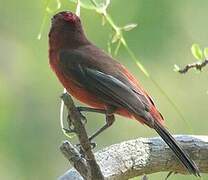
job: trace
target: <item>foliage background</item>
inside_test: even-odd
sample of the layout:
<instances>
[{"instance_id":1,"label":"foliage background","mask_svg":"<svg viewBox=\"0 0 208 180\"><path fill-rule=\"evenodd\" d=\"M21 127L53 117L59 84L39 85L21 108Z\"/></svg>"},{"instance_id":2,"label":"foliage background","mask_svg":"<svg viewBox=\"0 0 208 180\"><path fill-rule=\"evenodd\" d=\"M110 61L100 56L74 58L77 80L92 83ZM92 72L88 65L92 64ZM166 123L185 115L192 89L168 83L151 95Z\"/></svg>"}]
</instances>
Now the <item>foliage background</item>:
<instances>
[{"instance_id":1,"label":"foliage background","mask_svg":"<svg viewBox=\"0 0 208 180\"><path fill-rule=\"evenodd\" d=\"M55 179L69 168L68 163L59 151L58 147L65 137L59 127L59 109L60 103L59 96L63 89L50 69L48 63L48 39L47 35L50 25L50 18L48 17L43 31L42 40L36 40L45 11L46 1L41 0L31 1L26 0L14 1L0 0L0 107L0 178L7 180L19 179L24 180ZM173 1L159 0L139 0L125 1L113 0L108 10L117 24L122 25L133 22L138 23L139 27L124 34L129 46L141 60L149 72L176 103L192 128L188 128L186 123L181 119L157 88L139 70L122 47L119 52L118 59L130 69L153 97L166 120L166 124L173 133L182 134L207 134L208 123L207 122L208 90L207 79L208 72L199 73L191 72L186 75L180 75L172 70L174 64L184 65L194 60L190 52L190 47L193 42L197 42L203 46L207 46L208 32L207 16L208 0L177 0ZM142 136L147 137L157 135L152 131L134 121L119 117L114 126L96 139L99 149L110 144ZM82 9L81 16L87 35L99 47L106 49L110 30L108 26L101 27L101 17L93 11ZM87 113L88 121L88 130L90 134L104 122L102 116ZM75 10L75 5L66 0L62 0L62 9ZM167 173L158 173L150 176L150 179L164 179ZM170 178L176 180L194 179L195 178L178 175ZM49 6L55 9L56 1ZM208 177L204 175L204 180Z\"/></svg>"}]
</instances>

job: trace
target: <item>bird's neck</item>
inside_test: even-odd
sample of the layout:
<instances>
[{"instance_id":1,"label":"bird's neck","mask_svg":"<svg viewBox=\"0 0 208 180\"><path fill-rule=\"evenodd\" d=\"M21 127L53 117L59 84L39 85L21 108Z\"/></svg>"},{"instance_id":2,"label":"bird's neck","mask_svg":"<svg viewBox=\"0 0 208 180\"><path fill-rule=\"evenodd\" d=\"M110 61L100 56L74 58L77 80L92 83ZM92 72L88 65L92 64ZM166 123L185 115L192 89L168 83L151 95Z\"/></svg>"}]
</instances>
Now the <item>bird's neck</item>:
<instances>
[{"instance_id":1,"label":"bird's neck","mask_svg":"<svg viewBox=\"0 0 208 180\"><path fill-rule=\"evenodd\" d=\"M58 51L64 49L75 49L81 46L86 45L90 43L87 39L84 33L85 32L80 31L76 32L65 33L67 32L61 33L57 31L54 31L52 30L49 35L49 44L50 50L54 51Z\"/></svg>"}]
</instances>

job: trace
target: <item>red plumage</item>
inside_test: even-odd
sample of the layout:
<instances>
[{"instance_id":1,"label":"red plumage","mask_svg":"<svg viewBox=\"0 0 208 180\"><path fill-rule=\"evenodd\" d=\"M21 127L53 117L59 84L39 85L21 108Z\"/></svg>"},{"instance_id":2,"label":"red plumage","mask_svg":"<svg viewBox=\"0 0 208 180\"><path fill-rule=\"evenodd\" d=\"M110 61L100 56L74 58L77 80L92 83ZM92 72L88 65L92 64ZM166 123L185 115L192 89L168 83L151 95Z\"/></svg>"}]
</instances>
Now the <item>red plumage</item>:
<instances>
[{"instance_id":1,"label":"red plumage","mask_svg":"<svg viewBox=\"0 0 208 180\"><path fill-rule=\"evenodd\" d=\"M157 109L149 95L142 87L134 77L126 68L103 51L91 43L86 37L82 28L80 20L76 15L70 12L62 12L55 15L52 20L52 26L49 35L49 54L50 64L53 70L62 84L71 95L80 101L92 107L102 109L107 109L110 107L114 109L113 113L121 115L130 118L135 118L139 121L156 130L156 131L164 140L176 155L189 172L195 175L199 175L199 170L195 164L177 143L167 130L163 127L163 117Z\"/></svg>"}]
</instances>

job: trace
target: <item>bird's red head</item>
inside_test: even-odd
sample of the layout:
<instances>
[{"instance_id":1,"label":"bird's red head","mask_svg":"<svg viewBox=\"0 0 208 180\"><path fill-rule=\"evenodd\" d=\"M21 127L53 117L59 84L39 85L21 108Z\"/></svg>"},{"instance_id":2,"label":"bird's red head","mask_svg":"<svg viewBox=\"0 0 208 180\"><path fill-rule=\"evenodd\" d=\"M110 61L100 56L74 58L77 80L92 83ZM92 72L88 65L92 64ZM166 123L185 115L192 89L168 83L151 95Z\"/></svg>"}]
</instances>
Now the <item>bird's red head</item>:
<instances>
[{"instance_id":1,"label":"bird's red head","mask_svg":"<svg viewBox=\"0 0 208 180\"><path fill-rule=\"evenodd\" d=\"M78 16L73 13L69 11L62 11L64 12L60 12L53 16L52 20L52 24L55 25L58 23L60 24L61 23L68 23L68 25L75 25L80 23L80 20Z\"/></svg>"},{"instance_id":2,"label":"bird's red head","mask_svg":"<svg viewBox=\"0 0 208 180\"><path fill-rule=\"evenodd\" d=\"M84 34L84 32L82 28L81 22L79 17L73 13L69 11L62 11L64 12L60 12L53 16L53 17L51 20L52 22L50 31L49 36L49 41L50 47L60 48L63 47L76 47L83 44L88 42Z\"/></svg>"},{"instance_id":3,"label":"bird's red head","mask_svg":"<svg viewBox=\"0 0 208 180\"><path fill-rule=\"evenodd\" d=\"M53 27L58 27L62 28L63 27L70 28L74 29L72 28L77 28L82 25L81 24L79 17L75 14L69 11L64 11L60 12L54 15L52 19L51 18L52 26Z\"/></svg>"}]
</instances>

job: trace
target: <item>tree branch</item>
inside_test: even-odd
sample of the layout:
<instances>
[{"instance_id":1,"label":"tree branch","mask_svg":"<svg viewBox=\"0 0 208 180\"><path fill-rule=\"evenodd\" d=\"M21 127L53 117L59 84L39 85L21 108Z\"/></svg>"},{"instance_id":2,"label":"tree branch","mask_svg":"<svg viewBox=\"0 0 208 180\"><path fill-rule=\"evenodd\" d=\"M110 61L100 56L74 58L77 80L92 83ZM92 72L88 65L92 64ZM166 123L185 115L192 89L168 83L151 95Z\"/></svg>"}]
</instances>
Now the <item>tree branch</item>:
<instances>
[{"instance_id":1,"label":"tree branch","mask_svg":"<svg viewBox=\"0 0 208 180\"><path fill-rule=\"evenodd\" d=\"M64 93L61 97L61 98L64 102L65 106L67 107L68 113L68 125L70 129L73 124L73 130L76 134L78 137L81 147L81 155L75 147L69 143L64 142L60 148L62 152L67 158L71 163L73 162L75 168L85 179L89 180L93 179L97 179L101 180L104 179L104 178L100 169L96 161L93 153L91 149L91 145L88 139L87 133L83 123L83 115L77 110L71 97L66 93Z\"/></svg>"},{"instance_id":2,"label":"tree branch","mask_svg":"<svg viewBox=\"0 0 208 180\"><path fill-rule=\"evenodd\" d=\"M105 178L109 180L124 180L141 175L146 174L150 174L163 171L170 171L177 172L183 174L187 173L181 164L176 158L172 152L167 145L163 142L161 138L156 137L154 138L141 138L133 140L126 141L121 143L112 145L102 150L98 151L95 155L97 161ZM197 164L199 168L201 173L208 173L208 136L201 136L181 135L179 136L174 136L177 140L190 155L190 156ZM75 169L71 169L62 176L58 180L84 180ZM78 161L72 158L75 165ZM75 155L69 148L68 151Z\"/></svg>"},{"instance_id":3,"label":"tree branch","mask_svg":"<svg viewBox=\"0 0 208 180\"><path fill-rule=\"evenodd\" d=\"M198 62L186 65L183 69L179 69L178 72L182 74L183 74L187 73L190 69L196 68L194 69L201 71L203 67L204 68L208 63L208 60L206 59L202 62Z\"/></svg>"}]
</instances>

